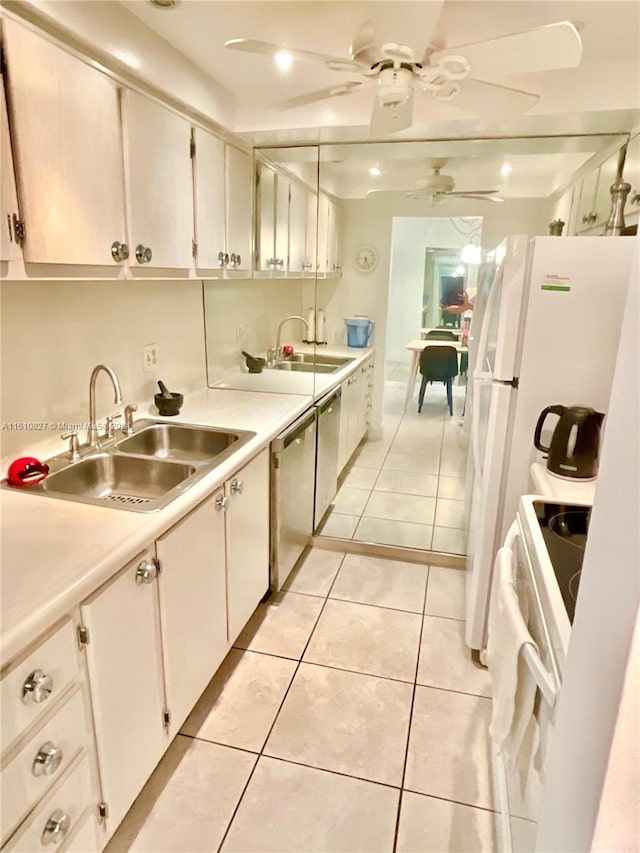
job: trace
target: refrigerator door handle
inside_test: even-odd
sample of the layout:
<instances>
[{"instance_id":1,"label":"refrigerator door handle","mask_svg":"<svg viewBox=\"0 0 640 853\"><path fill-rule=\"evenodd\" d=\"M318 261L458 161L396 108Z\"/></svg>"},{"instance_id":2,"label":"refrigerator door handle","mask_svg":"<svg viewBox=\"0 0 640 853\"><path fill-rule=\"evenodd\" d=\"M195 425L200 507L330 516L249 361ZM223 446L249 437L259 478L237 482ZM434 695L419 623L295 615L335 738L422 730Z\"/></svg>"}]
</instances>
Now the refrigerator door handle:
<instances>
[{"instance_id":1,"label":"refrigerator door handle","mask_svg":"<svg viewBox=\"0 0 640 853\"><path fill-rule=\"evenodd\" d=\"M491 382L491 374L476 370L473 375L473 396L474 404L472 405L471 422L471 442L473 458L474 472L474 477L480 482L483 472L480 456L479 447L479 404L478 385Z\"/></svg>"}]
</instances>

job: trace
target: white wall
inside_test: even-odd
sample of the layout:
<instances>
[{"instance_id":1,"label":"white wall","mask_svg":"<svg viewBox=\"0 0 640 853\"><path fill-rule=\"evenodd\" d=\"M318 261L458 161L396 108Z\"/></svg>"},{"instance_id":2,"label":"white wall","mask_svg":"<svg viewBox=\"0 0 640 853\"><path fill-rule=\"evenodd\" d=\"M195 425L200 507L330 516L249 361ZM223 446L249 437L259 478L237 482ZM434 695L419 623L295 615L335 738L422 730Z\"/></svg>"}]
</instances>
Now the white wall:
<instances>
[{"instance_id":1,"label":"white wall","mask_svg":"<svg viewBox=\"0 0 640 853\"><path fill-rule=\"evenodd\" d=\"M200 281L53 282L3 281L0 285L2 422L53 422L84 423L88 421L89 377L94 366L102 362L114 369L120 381L125 402L152 401L158 379L162 379L170 389L186 393L205 384L204 329L202 311L202 285ZM56 428L28 432L4 428L0 433L0 455L5 461L43 442L49 446L48 455L62 451L65 445L57 438L63 430ZM106 376L100 376L97 383L97 412L99 419L115 411L112 388ZM157 370L143 372L142 346L149 343L157 344L159 358Z\"/></svg>"},{"instance_id":2,"label":"white wall","mask_svg":"<svg viewBox=\"0 0 640 853\"><path fill-rule=\"evenodd\" d=\"M244 359L241 355L242 349L257 356L275 345L278 323L288 315L306 316L306 310L303 311L302 279L266 279L244 280L227 279L205 282L205 311L207 334L208 384L218 381L231 371L236 370ZM286 326L287 340L302 340L304 326L300 323L293 323ZM245 338L238 342L238 325L243 325ZM310 301L309 305L313 305L313 292Z\"/></svg>"},{"instance_id":3,"label":"white wall","mask_svg":"<svg viewBox=\"0 0 640 853\"><path fill-rule=\"evenodd\" d=\"M640 471L640 405L639 392L640 356L637 333L640 304L640 238L636 238L636 254L622 328L586 550L577 605L554 732L548 750L547 778L538 827L536 851L585 851L591 848L617 720L640 599L640 538L637 525L640 517L639 475Z\"/></svg>"}]
</instances>

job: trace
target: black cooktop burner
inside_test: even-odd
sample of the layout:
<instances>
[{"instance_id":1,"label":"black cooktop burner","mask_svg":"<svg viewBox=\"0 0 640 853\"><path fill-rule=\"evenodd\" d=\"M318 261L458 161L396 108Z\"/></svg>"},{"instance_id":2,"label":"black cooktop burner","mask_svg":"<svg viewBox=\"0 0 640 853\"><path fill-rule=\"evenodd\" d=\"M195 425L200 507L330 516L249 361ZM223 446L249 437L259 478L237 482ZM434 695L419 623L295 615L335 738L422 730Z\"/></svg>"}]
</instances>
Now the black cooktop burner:
<instances>
[{"instance_id":1,"label":"black cooktop burner","mask_svg":"<svg viewBox=\"0 0 640 853\"><path fill-rule=\"evenodd\" d=\"M570 622L573 623L583 558L586 544L591 508L572 505L564 505L534 500L534 507L568 615Z\"/></svg>"}]
</instances>

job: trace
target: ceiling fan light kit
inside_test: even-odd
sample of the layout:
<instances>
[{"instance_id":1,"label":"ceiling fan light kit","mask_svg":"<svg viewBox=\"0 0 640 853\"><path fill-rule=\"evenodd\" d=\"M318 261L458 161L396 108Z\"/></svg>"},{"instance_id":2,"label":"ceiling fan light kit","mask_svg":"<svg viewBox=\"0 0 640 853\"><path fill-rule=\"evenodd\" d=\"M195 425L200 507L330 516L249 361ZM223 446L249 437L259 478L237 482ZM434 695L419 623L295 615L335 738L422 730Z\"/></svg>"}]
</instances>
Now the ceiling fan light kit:
<instances>
[{"instance_id":1,"label":"ceiling fan light kit","mask_svg":"<svg viewBox=\"0 0 640 853\"><path fill-rule=\"evenodd\" d=\"M538 103L539 95L507 87L492 81L517 73L546 71L578 66L582 58L582 40L577 28L571 22L563 21L518 33L456 47L436 49L434 45L428 45L421 62L416 61L412 47L389 41L379 43L373 23L370 19L360 26L350 46L348 59L299 49L293 49L256 40L239 38L226 41L225 46L230 49L272 56L284 52L294 61L313 62L333 71L359 76L361 81L348 80L338 85L301 95L275 105L278 109L292 109L357 91L371 79L378 80L371 120L371 135L384 135L410 127L413 121L413 96L415 87L438 101L448 102L464 111L492 117L525 113ZM487 76L491 82L478 78Z\"/></svg>"}]
</instances>

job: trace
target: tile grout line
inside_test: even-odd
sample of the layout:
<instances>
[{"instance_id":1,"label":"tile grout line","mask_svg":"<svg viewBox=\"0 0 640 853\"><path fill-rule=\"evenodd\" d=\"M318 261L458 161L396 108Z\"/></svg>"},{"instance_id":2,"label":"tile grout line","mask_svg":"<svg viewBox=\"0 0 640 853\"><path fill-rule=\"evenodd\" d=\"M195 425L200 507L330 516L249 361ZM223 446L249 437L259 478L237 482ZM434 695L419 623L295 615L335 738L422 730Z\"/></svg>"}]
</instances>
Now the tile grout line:
<instances>
[{"instance_id":1,"label":"tile grout line","mask_svg":"<svg viewBox=\"0 0 640 853\"><path fill-rule=\"evenodd\" d=\"M302 660L328 600L329 595L342 566L346 553L342 558L332 584L314 623L308 639L297 662L296 666L290 681L279 705L273 721L265 738L253 768L244 786L216 852L220 853L248 788L258 765L260 758L264 756L264 749L275 726L283 706L290 691L292 685L299 670Z\"/></svg>"},{"instance_id":2,"label":"tile grout line","mask_svg":"<svg viewBox=\"0 0 640 853\"><path fill-rule=\"evenodd\" d=\"M401 782L401 787L396 818L395 831L394 829L393 853L396 853L398 841L403 796L411 737L411 733L415 700L417 689L417 683L421 653L422 641L424 630L425 616L424 612L426 608L427 596L431 571L431 566L429 566L424 590L421 626L418 643L418 651L415 670L415 677L412 694L409 717L405 752Z\"/></svg>"}]
</instances>

